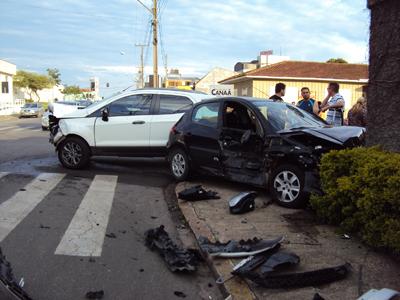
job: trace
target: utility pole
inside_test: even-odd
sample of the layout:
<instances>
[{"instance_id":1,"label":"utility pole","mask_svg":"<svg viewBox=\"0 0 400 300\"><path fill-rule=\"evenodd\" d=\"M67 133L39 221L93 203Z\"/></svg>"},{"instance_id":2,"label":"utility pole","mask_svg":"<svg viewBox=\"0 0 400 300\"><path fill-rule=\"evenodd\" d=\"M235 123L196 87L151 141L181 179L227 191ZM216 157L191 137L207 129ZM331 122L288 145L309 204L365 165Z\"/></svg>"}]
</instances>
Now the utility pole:
<instances>
[{"instance_id":1,"label":"utility pole","mask_svg":"<svg viewBox=\"0 0 400 300\"><path fill-rule=\"evenodd\" d=\"M140 47L140 64L139 68L137 84L137 88L143 88L144 86L144 57L143 55L144 47L147 47L147 45L143 44L135 44L136 47Z\"/></svg>"},{"instance_id":2,"label":"utility pole","mask_svg":"<svg viewBox=\"0 0 400 300\"><path fill-rule=\"evenodd\" d=\"M157 88L159 87L158 72L158 25L157 6L157 0L153 0L153 8L151 9L144 4L141 0L137 0L142 6L152 14L153 39L153 87Z\"/></svg>"},{"instance_id":3,"label":"utility pole","mask_svg":"<svg viewBox=\"0 0 400 300\"><path fill-rule=\"evenodd\" d=\"M157 0L153 0L153 19L152 23L153 27L153 77L153 87L157 88L159 87L158 70L158 27L157 6Z\"/></svg>"},{"instance_id":4,"label":"utility pole","mask_svg":"<svg viewBox=\"0 0 400 300\"><path fill-rule=\"evenodd\" d=\"M165 86L167 89L168 75L168 71L167 54L165 54L164 59L165 76Z\"/></svg>"}]
</instances>

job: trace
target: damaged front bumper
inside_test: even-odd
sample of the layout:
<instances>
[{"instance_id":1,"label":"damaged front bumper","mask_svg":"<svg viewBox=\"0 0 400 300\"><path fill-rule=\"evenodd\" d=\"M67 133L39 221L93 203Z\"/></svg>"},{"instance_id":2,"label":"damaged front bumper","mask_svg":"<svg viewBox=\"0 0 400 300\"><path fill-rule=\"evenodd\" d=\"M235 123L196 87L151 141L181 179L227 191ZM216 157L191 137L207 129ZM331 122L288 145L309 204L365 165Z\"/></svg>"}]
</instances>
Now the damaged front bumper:
<instances>
[{"instance_id":1,"label":"damaged front bumper","mask_svg":"<svg viewBox=\"0 0 400 300\"><path fill-rule=\"evenodd\" d=\"M12 271L11 264L8 262L0 249L0 299L5 300L33 300L22 288L22 284L19 284L17 282ZM21 283L24 281L21 279Z\"/></svg>"},{"instance_id":2,"label":"damaged front bumper","mask_svg":"<svg viewBox=\"0 0 400 300\"><path fill-rule=\"evenodd\" d=\"M49 143L53 144L56 148L65 138L65 136L57 124L54 126L50 127L50 132Z\"/></svg>"}]
</instances>

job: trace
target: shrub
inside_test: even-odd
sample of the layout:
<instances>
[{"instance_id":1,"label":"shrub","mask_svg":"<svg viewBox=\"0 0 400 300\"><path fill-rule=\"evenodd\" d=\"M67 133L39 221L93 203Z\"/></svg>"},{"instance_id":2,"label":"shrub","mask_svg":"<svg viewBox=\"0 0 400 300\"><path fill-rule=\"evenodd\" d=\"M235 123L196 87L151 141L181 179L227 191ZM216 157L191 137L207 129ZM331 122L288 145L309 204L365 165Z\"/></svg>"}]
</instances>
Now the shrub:
<instances>
[{"instance_id":1,"label":"shrub","mask_svg":"<svg viewBox=\"0 0 400 300\"><path fill-rule=\"evenodd\" d=\"M386 152L376 147L370 148L356 148L329 152L322 157L320 166L321 184L324 195L312 195L310 201L311 205L321 219L330 224L338 225L346 232L359 234L362 240L373 247L388 248L400 254L400 153Z\"/></svg>"}]
</instances>

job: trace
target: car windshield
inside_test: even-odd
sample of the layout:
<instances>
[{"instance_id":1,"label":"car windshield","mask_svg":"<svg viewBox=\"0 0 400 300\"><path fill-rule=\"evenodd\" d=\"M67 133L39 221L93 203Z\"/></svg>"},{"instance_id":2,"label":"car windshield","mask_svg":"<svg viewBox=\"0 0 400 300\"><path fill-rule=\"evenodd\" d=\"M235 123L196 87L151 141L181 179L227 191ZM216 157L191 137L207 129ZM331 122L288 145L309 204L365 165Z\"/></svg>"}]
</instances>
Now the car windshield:
<instances>
[{"instance_id":1,"label":"car windshield","mask_svg":"<svg viewBox=\"0 0 400 300\"><path fill-rule=\"evenodd\" d=\"M255 104L267 121L275 131L295 129L301 128L314 127L323 127L327 125L323 120L288 103L265 101L253 101L253 104Z\"/></svg>"},{"instance_id":2,"label":"car windshield","mask_svg":"<svg viewBox=\"0 0 400 300\"><path fill-rule=\"evenodd\" d=\"M36 108L37 106L37 104L35 103L28 103L23 106L25 108Z\"/></svg>"}]
</instances>

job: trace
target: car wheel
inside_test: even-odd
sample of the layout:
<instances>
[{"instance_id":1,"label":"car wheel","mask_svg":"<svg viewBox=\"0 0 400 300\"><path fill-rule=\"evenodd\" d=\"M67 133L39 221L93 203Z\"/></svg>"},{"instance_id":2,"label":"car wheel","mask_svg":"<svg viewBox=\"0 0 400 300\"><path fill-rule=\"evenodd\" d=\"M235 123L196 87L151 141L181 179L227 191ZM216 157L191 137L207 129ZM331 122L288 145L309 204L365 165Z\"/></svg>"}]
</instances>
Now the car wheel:
<instances>
[{"instance_id":1,"label":"car wheel","mask_svg":"<svg viewBox=\"0 0 400 300\"><path fill-rule=\"evenodd\" d=\"M304 172L298 167L294 165L285 164L280 166L272 172L270 183L270 190L273 198L279 205L290 208L299 208L304 207L306 203L308 198L308 194L304 192Z\"/></svg>"},{"instance_id":2,"label":"car wheel","mask_svg":"<svg viewBox=\"0 0 400 300\"><path fill-rule=\"evenodd\" d=\"M63 141L58 148L58 156L59 160L64 167L71 169L81 169L87 166L91 155L90 153L90 149L86 143L82 139L75 137L70 137Z\"/></svg>"},{"instance_id":3,"label":"car wheel","mask_svg":"<svg viewBox=\"0 0 400 300\"><path fill-rule=\"evenodd\" d=\"M188 178L189 174L189 161L188 157L186 153L183 149L178 148L174 148L170 153L169 157L170 169L172 174L176 180L181 181L185 180Z\"/></svg>"}]
</instances>

